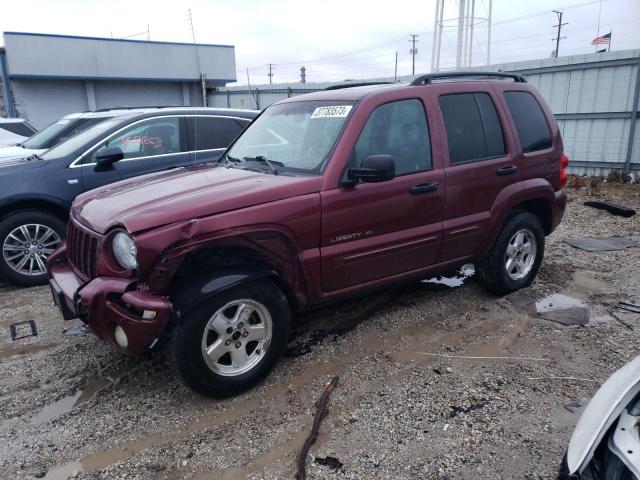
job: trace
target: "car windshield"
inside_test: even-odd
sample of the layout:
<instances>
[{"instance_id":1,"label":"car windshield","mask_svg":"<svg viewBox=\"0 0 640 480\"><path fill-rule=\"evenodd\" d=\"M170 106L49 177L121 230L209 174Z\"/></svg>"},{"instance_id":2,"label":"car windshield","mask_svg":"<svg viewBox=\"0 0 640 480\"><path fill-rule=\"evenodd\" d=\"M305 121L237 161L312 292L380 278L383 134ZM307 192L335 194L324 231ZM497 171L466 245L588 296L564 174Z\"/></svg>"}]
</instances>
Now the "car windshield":
<instances>
[{"instance_id":1,"label":"car windshield","mask_svg":"<svg viewBox=\"0 0 640 480\"><path fill-rule=\"evenodd\" d=\"M31 149L41 149L50 148L87 129L105 119L97 118L62 118L33 135L21 144L23 147Z\"/></svg>"},{"instance_id":2,"label":"car windshield","mask_svg":"<svg viewBox=\"0 0 640 480\"><path fill-rule=\"evenodd\" d=\"M246 168L252 167L275 169L287 173L296 173L316 174L321 172L355 102L335 101L301 101L274 105L270 107L248 127L227 153L225 157L228 165L235 165Z\"/></svg>"},{"instance_id":3,"label":"car windshield","mask_svg":"<svg viewBox=\"0 0 640 480\"><path fill-rule=\"evenodd\" d=\"M72 153L76 153L80 150L90 148L94 143L100 139L104 132L121 122L121 120L110 119L101 122L61 143L46 151L41 157L43 160L47 160L64 157Z\"/></svg>"}]
</instances>

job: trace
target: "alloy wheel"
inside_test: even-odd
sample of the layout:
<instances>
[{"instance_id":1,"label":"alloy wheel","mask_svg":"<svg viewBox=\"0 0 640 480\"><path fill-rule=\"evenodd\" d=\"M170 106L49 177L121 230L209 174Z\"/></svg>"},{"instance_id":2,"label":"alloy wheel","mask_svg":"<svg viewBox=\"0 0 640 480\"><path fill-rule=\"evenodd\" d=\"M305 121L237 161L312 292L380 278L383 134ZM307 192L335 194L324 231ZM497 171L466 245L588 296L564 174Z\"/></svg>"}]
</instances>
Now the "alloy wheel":
<instances>
[{"instance_id":1,"label":"alloy wheel","mask_svg":"<svg viewBox=\"0 0 640 480\"><path fill-rule=\"evenodd\" d=\"M513 280L520 280L526 277L530 272L534 266L537 253L537 243L536 238L531 230L524 228L517 231L511 238L507 245L505 256L505 267L507 275Z\"/></svg>"},{"instance_id":2,"label":"alloy wheel","mask_svg":"<svg viewBox=\"0 0 640 480\"><path fill-rule=\"evenodd\" d=\"M208 322L204 330L201 345L203 356L207 365L213 372L225 376L235 376L240 375L250 370L257 365L264 356L269 346L272 336L272 320L268 309L260 303L250 299L242 299L229 302L214 313Z\"/></svg>"},{"instance_id":3,"label":"alloy wheel","mask_svg":"<svg viewBox=\"0 0 640 480\"><path fill-rule=\"evenodd\" d=\"M26 224L17 227L8 234L3 243L2 249L3 257L8 266L17 273L21 275L34 276L42 275L46 273L46 261L50 254L54 252L61 242L60 236L51 228L45 225L39 224Z\"/></svg>"}]
</instances>

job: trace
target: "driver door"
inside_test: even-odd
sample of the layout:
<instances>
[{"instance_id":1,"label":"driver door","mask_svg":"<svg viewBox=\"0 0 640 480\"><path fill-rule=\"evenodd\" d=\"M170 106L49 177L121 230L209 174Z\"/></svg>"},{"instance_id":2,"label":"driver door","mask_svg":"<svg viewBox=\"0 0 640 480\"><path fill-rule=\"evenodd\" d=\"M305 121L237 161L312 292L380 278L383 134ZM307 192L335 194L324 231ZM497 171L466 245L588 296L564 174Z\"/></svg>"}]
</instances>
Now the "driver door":
<instances>
[{"instance_id":1,"label":"driver door","mask_svg":"<svg viewBox=\"0 0 640 480\"><path fill-rule=\"evenodd\" d=\"M324 292L333 292L426 267L436 262L442 237L442 222L444 203L444 176L441 169L434 169L428 124L423 103L420 99L413 98L383 104L372 111L356 143L350 162L351 166L360 166L366 155L389 154L395 159L396 178L378 183L360 183L353 187L342 187L322 192L322 225L321 246L322 288Z\"/></svg>"},{"instance_id":2,"label":"driver door","mask_svg":"<svg viewBox=\"0 0 640 480\"><path fill-rule=\"evenodd\" d=\"M151 118L136 122L113 134L107 139L96 145L83 159L82 178L84 191L121 180L145 174L192 164L189 154L186 139L184 118L179 116ZM118 147L124 152L124 158L114 163L111 169L95 172L95 155L103 147Z\"/></svg>"}]
</instances>

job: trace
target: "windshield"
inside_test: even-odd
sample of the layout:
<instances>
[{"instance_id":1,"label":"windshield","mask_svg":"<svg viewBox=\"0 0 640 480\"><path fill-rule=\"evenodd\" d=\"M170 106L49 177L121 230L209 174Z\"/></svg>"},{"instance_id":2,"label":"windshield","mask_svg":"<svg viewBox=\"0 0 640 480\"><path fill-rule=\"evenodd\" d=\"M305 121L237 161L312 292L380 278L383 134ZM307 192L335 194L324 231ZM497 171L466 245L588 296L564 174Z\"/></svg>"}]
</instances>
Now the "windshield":
<instances>
[{"instance_id":1,"label":"windshield","mask_svg":"<svg viewBox=\"0 0 640 480\"><path fill-rule=\"evenodd\" d=\"M89 148L94 145L95 141L99 140L101 136L105 131L121 122L121 120L110 119L103 121L84 131L72 137L66 141L55 146L41 155L42 159L46 160L63 157L76 152Z\"/></svg>"},{"instance_id":2,"label":"windshield","mask_svg":"<svg viewBox=\"0 0 640 480\"><path fill-rule=\"evenodd\" d=\"M62 118L33 135L22 143L22 147L33 149L41 149L50 148L79 133L89 128L105 118L80 119L82 118Z\"/></svg>"},{"instance_id":3,"label":"windshield","mask_svg":"<svg viewBox=\"0 0 640 480\"><path fill-rule=\"evenodd\" d=\"M271 106L247 128L227 153L229 162L244 167L253 167L264 168L264 164L276 165L281 172L320 173L340 133L355 102L335 101L302 101Z\"/></svg>"}]
</instances>

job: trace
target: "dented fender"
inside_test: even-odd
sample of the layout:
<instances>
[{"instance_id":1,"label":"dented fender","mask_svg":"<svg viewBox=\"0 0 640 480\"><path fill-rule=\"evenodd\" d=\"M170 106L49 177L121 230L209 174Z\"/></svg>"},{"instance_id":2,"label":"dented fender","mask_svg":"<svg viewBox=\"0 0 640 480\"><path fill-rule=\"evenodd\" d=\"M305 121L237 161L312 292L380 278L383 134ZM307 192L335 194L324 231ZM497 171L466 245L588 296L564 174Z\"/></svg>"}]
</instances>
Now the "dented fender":
<instances>
[{"instance_id":1,"label":"dented fender","mask_svg":"<svg viewBox=\"0 0 640 480\"><path fill-rule=\"evenodd\" d=\"M232 270L221 270L210 276L195 278L186 282L182 282L178 285L174 285L169 292L169 297L173 303L178 320L185 314L198 306L203 302L216 295L229 289L261 279L267 278L275 281L278 285L282 280L278 273L272 270L256 268L247 268L241 269L235 268Z\"/></svg>"}]
</instances>

